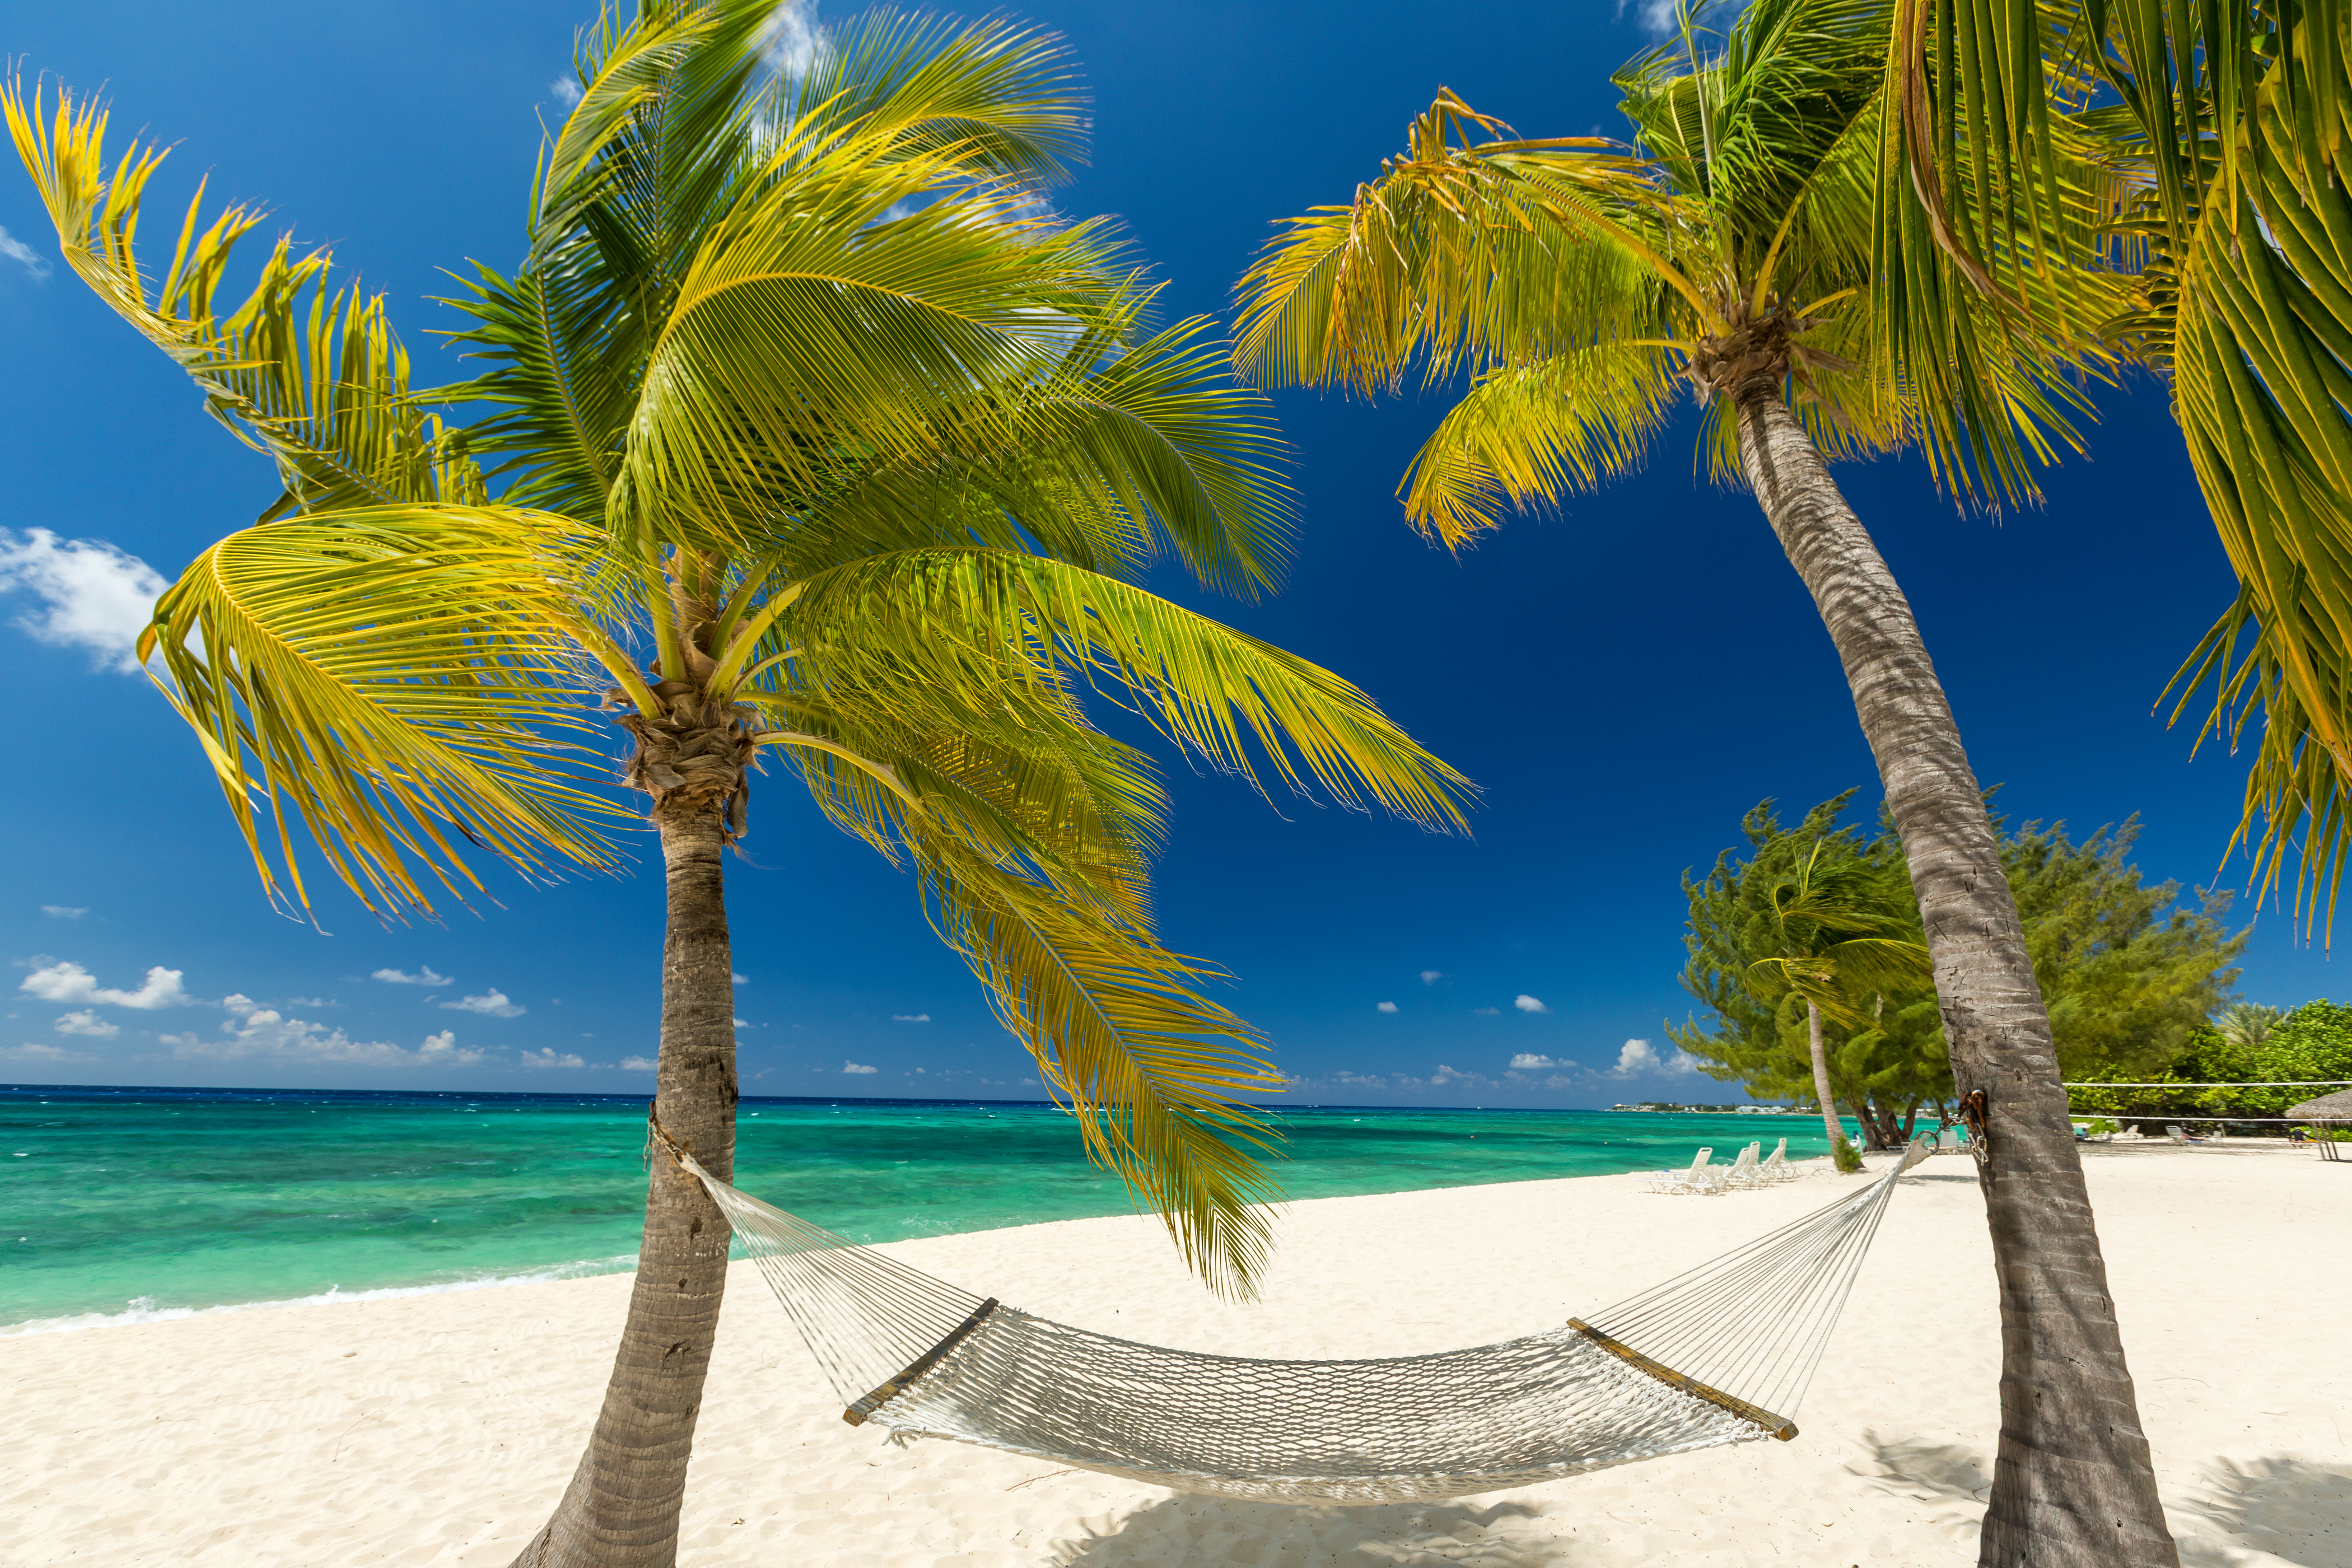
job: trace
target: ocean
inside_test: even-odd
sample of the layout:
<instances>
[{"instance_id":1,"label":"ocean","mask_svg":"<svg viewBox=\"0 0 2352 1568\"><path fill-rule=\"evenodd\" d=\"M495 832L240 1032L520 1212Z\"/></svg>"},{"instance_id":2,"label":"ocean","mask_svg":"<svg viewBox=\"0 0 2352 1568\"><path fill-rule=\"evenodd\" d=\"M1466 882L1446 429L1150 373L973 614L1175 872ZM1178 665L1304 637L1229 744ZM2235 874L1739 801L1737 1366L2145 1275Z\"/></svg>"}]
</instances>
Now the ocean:
<instances>
[{"instance_id":1,"label":"ocean","mask_svg":"<svg viewBox=\"0 0 2352 1568\"><path fill-rule=\"evenodd\" d=\"M630 1268L643 1205L644 1099L633 1097L0 1086L0 1334L131 1321L261 1303L452 1289ZM1124 1187L1087 1164L1067 1116L1043 1103L747 1099L740 1103L736 1184L763 1199L859 1241L877 1242L1130 1211ZM1286 1196L1299 1200L1685 1165L1701 1143L1726 1157L1750 1140L1788 1137L1792 1159L1828 1152L1818 1116L1283 1106L1276 1114L1287 1142L1276 1169Z\"/></svg>"}]
</instances>

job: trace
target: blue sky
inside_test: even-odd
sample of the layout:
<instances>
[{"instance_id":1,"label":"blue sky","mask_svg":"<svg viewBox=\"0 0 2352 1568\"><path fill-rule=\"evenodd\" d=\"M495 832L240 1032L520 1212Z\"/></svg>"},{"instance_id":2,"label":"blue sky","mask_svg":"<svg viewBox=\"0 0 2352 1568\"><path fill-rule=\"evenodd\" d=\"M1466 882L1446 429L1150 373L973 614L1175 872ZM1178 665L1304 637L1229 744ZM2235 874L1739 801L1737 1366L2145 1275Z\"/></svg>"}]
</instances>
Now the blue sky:
<instances>
[{"instance_id":1,"label":"blue sky","mask_svg":"<svg viewBox=\"0 0 2352 1568\"><path fill-rule=\"evenodd\" d=\"M1646 475L1503 531L1456 561L1403 526L1393 486L1442 404L1284 395L1304 528L1286 593L1257 606L1207 600L1170 574L1154 586L1349 676L1486 791L1470 839L1293 800L1268 801L1169 759L1175 811L1160 903L1167 939L1235 972L1226 1000L1267 1030L1306 1101L1584 1106L1654 1096L1730 1100L1739 1091L1676 1068L1660 1022L1682 1017L1679 874L1737 840L1740 813L1768 795L1791 810L1874 778L1827 637L1750 500L1695 479L1687 433L1661 442ZM661 883L646 873L541 889L493 875L495 904L393 927L322 885L317 930L268 909L191 737L106 642L148 584L253 515L275 492L267 467L208 420L179 374L63 273L30 185L0 171L0 670L17 698L13 765L0 770L0 1081L643 1090L654 1046ZM168 211L206 174L214 198L253 202L385 292L425 385L458 374L432 339L442 268L514 259L540 124L559 121L576 5L250 5L199 28L157 5L89 0L14 14L0 52L114 100L114 127L178 145L159 187ZM1839 472L1913 598L1979 773L2014 818L2146 822L2137 859L2152 879L2215 879L2243 782L2241 764L2150 716L2156 694L2231 590L2158 387L2110 397L2090 456L2048 476L2046 507L1998 521L1956 512L1906 460ZM1607 72L1644 42L1640 6L1455 4L1444 21L1400 5L1044 4L1021 13L1067 36L1095 96L1094 162L1056 201L1070 215L1116 214L1166 278L1172 311L1224 311L1234 279L1277 216L1349 196L1443 84L1532 135L1616 129ZM1020 1095L1035 1085L964 970L921 921L910 881L772 788L730 884L747 1093ZM2328 994L2336 972L2272 910L2253 931L2242 994L2282 1005Z\"/></svg>"}]
</instances>

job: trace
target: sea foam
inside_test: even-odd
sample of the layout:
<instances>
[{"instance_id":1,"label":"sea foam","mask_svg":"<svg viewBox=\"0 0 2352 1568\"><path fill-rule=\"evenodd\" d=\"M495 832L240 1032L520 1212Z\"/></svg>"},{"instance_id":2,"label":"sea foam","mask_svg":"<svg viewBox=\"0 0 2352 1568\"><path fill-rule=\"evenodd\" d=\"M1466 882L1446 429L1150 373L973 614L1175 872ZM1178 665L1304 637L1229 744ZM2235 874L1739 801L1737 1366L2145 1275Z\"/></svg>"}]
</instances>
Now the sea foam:
<instances>
[{"instance_id":1,"label":"sea foam","mask_svg":"<svg viewBox=\"0 0 2352 1568\"><path fill-rule=\"evenodd\" d=\"M163 1307L151 1296L133 1298L121 1312L89 1312L33 1320L0 1326L1 1339L292 1307L325 1306L391 1299L496 1289L526 1284L551 1282L624 1272L635 1267L636 1255L628 1254L597 1259L586 1259L512 1274L499 1274L432 1284L380 1288L346 1291L333 1286L324 1292L295 1298L198 1307Z\"/></svg>"}]
</instances>

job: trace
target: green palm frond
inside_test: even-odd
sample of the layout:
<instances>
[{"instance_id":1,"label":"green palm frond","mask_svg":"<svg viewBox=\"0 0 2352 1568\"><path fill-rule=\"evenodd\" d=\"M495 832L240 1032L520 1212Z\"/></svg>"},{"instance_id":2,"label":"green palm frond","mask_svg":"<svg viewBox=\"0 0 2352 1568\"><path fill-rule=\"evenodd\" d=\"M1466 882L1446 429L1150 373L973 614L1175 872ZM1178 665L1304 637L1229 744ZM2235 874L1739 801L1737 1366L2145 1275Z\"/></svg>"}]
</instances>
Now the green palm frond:
<instances>
[{"instance_id":1,"label":"green palm frond","mask_svg":"<svg viewBox=\"0 0 2352 1568\"><path fill-rule=\"evenodd\" d=\"M1000 705L1007 689L1058 690L1065 667L1128 704L1173 742L1214 767L1261 783L1261 769L1295 792L1314 785L1346 805L1370 799L1429 827L1461 828L1468 781L1413 742L1359 689L1327 670L1121 582L1042 557L974 547L903 552L850 563L810 578L785 624L803 649L800 677L838 702L852 691L874 708L950 709L978 723Z\"/></svg>"},{"instance_id":2,"label":"green palm frond","mask_svg":"<svg viewBox=\"0 0 2352 1568\"><path fill-rule=\"evenodd\" d=\"M1506 520L1507 512L1585 490L1640 467L1651 437L1666 419L1678 370L1664 348L1608 344L1558 353L1528 366L1499 366L1478 378L1416 454L1402 488L1409 521L1454 549Z\"/></svg>"},{"instance_id":3,"label":"green palm frond","mask_svg":"<svg viewBox=\"0 0 2352 1568\"><path fill-rule=\"evenodd\" d=\"M973 853L951 837L929 842L918 835L914 847L935 925L970 960L1003 1022L1029 1049L1049 1090L1074 1111L1091 1157L1120 1175L1144 1205L1161 1216L1189 1264L1223 1294L1253 1296L1271 1239L1265 1205L1276 1192L1257 1156L1276 1146L1269 1125L1241 1096L1279 1091L1281 1082L1250 1026L1196 989L1219 972L1164 949L1139 931L1111 923Z\"/></svg>"},{"instance_id":4,"label":"green palm frond","mask_svg":"<svg viewBox=\"0 0 2352 1568\"><path fill-rule=\"evenodd\" d=\"M246 529L206 550L160 600L139 656L162 658L166 693L200 738L266 885L310 905L291 835L299 819L336 872L373 909L427 904L412 860L454 892L478 886L458 839L530 873L560 859L601 868L614 860L605 832L620 819L598 787L610 777L591 743L583 700L605 668L585 650L603 640L583 619L567 561L583 546L581 530L559 517L499 509L441 506L360 510L278 520ZM254 799L265 800L275 824L265 845Z\"/></svg>"},{"instance_id":5,"label":"green palm frond","mask_svg":"<svg viewBox=\"0 0 2352 1568\"><path fill-rule=\"evenodd\" d=\"M173 259L151 295L135 245L146 187L165 154L133 142L109 171L104 143L108 115L102 103L60 92L53 119L37 89L27 101L20 81L10 81L0 100L16 149L40 191L69 267L111 308L182 366L205 393L208 410L242 440L275 459L285 492L264 518L291 511L412 502L480 502L486 496L472 464L444 450L438 421L419 412L408 395L408 359L384 318L381 298L329 289L329 257L322 251L297 258L288 238L278 242L244 304L225 316L215 312L215 299L236 245L262 222L261 215L245 206L226 207L205 225L201 184L186 211Z\"/></svg>"}]
</instances>

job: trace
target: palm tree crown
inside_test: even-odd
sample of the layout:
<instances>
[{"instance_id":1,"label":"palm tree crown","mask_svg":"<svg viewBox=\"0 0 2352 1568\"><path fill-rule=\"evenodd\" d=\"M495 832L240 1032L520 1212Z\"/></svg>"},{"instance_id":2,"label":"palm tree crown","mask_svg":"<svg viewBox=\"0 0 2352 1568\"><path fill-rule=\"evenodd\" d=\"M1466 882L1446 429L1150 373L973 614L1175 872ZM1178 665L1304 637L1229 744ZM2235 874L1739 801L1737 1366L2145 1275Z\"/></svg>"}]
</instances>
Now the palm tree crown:
<instances>
[{"instance_id":1,"label":"palm tree crown","mask_svg":"<svg viewBox=\"0 0 2352 1568\"><path fill-rule=\"evenodd\" d=\"M1158 942L1147 880L1165 805L1147 757L1089 723L1082 700L1099 690L1215 768L1456 826L1465 784L1339 677L1146 593L1139 574L1170 553L1206 584L1252 595L1279 570L1288 522L1275 434L1256 404L1217 381L1224 352L1202 320L1148 329L1154 289L1101 225L1061 221L1039 194L1080 143L1070 66L1052 39L1003 21L969 26L878 13L835 27L793 70L769 64L773 0L716 0L608 16L581 45L581 100L541 160L522 263L466 279L458 343L487 364L474 381L419 395L378 300L331 289L326 258L278 246L243 306L215 310L231 249L260 219L237 207L207 223L193 203L173 262L151 290L133 247L142 195L162 154L138 147L108 170L101 107L9 92L6 115L78 273L199 381L215 415L277 463L284 491L256 522L207 550L162 600L142 647L203 743L267 880L308 905L294 824L362 899L391 910L476 885L471 847L530 871L616 861L599 700L629 736L622 779L652 797L656 824L713 815L730 841L747 832L751 773L780 762L827 818L914 870L931 921L964 955L1097 1155L1129 1179L1213 1281L1244 1289L1262 1254L1265 1122L1235 1097L1275 1085L1256 1034L1201 990L1215 971ZM489 407L461 427L420 411L427 402Z\"/></svg>"}]
</instances>

